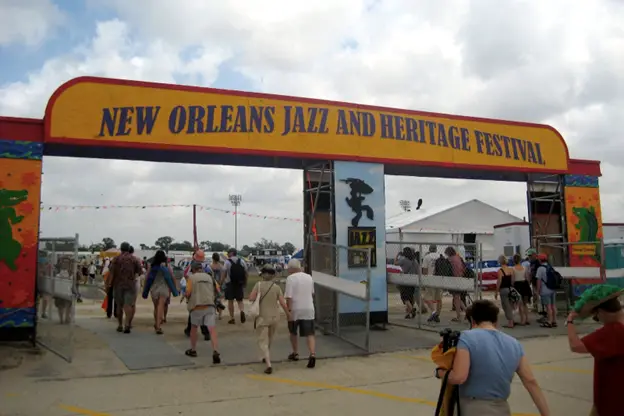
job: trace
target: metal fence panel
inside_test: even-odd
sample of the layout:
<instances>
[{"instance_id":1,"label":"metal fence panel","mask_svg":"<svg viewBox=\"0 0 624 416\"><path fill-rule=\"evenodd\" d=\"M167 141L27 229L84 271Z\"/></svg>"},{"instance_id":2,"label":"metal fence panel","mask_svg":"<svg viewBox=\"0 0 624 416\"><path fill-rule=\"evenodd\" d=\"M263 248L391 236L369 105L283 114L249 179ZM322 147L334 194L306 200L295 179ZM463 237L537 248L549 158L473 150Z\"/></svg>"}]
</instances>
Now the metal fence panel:
<instances>
[{"instance_id":1,"label":"metal fence panel","mask_svg":"<svg viewBox=\"0 0 624 416\"><path fill-rule=\"evenodd\" d=\"M39 246L37 280L38 303L37 310L38 317L37 324L37 342L71 363L73 356L74 326L76 302L78 291L77 280L78 266L78 236L70 238L39 238Z\"/></svg>"},{"instance_id":2,"label":"metal fence panel","mask_svg":"<svg viewBox=\"0 0 624 416\"><path fill-rule=\"evenodd\" d=\"M367 352L371 352L370 343L370 289L371 269L369 261L371 257L371 249L350 248L316 241L311 241L310 262L312 276L315 282L315 295L316 325L324 334L333 335Z\"/></svg>"},{"instance_id":3,"label":"metal fence panel","mask_svg":"<svg viewBox=\"0 0 624 416\"><path fill-rule=\"evenodd\" d=\"M386 242L388 294L388 317L391 324L433 331L438 331L443 327L450 327L454 329L464 329L468 327L463 313L473 300L481 297L480 275L481 249L480 244L407 243L402 241ZM440 259L446 259L451 255L458 255L468 271L459 277L459 270L453 271L452 263L440 262L436 271L436 262Z\"/></svg>"}]
</instances>

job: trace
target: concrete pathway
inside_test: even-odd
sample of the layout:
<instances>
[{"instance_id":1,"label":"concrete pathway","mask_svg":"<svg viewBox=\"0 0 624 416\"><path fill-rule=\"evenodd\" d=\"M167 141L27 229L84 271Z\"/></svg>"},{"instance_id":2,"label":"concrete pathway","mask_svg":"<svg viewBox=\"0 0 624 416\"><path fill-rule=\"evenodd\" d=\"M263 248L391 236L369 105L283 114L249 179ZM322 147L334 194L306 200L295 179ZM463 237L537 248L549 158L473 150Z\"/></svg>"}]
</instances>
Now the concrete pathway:
<instances>
[{"instance_id":1,"label":"concrete pathway","mask_svg":"<svg viewBox=\"0 0 624 416\"><path fill-rule=\"evenodd\" d=\"M217 413L253 414L257 416L290 415L334 415L355 414L362 416L386 414L411 416L432 415L439 389L439 381L432 377L434 366L429 359L427 350L416 350L370 356L319 360L316 370L307 370L304 362L276 364L274 375L263 375L261 364L223 367L204 367L188 370L174 369L131 372L120 367L117 372L101 373L102 355L95 354L97 348L81 349L80 359L71 364L64 363L56 356L45 353L38 355L27 354L15 368L0 372L0 416L27 416L43 414L51 416L85 415L90 416L196 416ZM533 363L536 375L549 400L553 415L582 416L589 414L592 391L592 359L569 353L565 337L523 340L526 353ZM515 415L534 415L536 411L522 385L516 380L513 384L510 401ZM45 366L58 369L57 377L34 375L31 369ZM1 347L5 358L9 354L8 347ZM14 356L26 352L13 349ZM83 367L81 375L76 371L75 366Z\"/></svg>"}]
</instances>

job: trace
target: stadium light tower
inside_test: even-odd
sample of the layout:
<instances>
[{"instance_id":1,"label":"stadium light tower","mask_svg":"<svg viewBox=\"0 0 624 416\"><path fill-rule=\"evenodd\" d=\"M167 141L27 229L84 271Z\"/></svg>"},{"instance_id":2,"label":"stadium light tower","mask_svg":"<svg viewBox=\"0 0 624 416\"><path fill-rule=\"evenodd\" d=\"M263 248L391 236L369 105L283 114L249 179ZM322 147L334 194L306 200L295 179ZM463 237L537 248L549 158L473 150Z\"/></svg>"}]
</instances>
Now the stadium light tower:
<instances>
[{"instance_id":1,"label":"stadium light tower","mask_svg":"<svg viewBox=\"0 0 624 416\"><path fill-rule=\"evenodd\" d=\"M410 212L411 210L411 202L407 200L400 200L399 203L404 212Z\"/></svg>"},{"instance_id":2,"label":"stadium light tower","mask_svg":"<svg viewBox=\"0 0 624 416\"><path fill-rule=\"evenodd\" d=\"M241 203L242 197L240 194L231 194L230 193L229 198L230 203L234 206L235 226L235 236L234 247L237 251L237 225L238 211L238 207Z\"/></svg>"}]
</instances>

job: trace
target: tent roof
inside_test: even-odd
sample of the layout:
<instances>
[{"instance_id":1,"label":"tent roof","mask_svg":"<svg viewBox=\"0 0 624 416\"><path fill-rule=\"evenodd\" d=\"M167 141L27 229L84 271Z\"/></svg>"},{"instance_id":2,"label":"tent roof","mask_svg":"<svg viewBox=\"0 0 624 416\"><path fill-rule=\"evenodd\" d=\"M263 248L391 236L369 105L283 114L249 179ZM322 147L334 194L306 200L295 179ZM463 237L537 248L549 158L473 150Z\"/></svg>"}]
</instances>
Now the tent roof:
<instances>
[{"instance_id":1,"label":"tent roof","mask_svg":"<svg viewBox=\"0 0 624 416\"><path fill-rule=\"evenodd\" d=\"M477 199L473 199L460 204L441 206L429 209L421 209L417 211L405 212L395 216L391 217L386 220L386 231L396 230L409 227L428 218L475 203L481 205L485 208L491 210L495 210L508 215L518 221L523 220L507 212L501 210ZM452 231L458 233L467 233L492 234L493 230L491 226L484 227L477 224L462 224L459 220L456 224L449 224L450 228L445 230L435 229L431 229L427 227L411 231L426 233L434 233L444 231L449 231L452 227Z\"/></svg>"}]
</instances>

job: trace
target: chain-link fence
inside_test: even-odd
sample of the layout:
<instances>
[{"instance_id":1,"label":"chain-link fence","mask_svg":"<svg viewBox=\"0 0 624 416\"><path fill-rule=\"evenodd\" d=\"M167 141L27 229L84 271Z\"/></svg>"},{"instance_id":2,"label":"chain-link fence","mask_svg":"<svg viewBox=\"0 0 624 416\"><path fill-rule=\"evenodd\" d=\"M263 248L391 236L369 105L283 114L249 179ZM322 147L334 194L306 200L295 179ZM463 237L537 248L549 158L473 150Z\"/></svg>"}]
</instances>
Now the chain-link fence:
<instances>
[{"instance_id":1,"label":"chain-link fence","mask_svg":"<svg viewBox=\"0 0 624 416\"><path fill-rule=\"evenodd\" d=\"M606 277L604 265L605 252L602 240L593 243L581 242L556 242L538 242L537 247L539 252L547 255L549 264L553 266L562 276L562 283L556 293L556 305L558 315L567 315L578 298L585 290L595 284L603 282ZM571 263L571 257L575 257L579 260ZM540 308L536 301L533 310Z\"/></svg>"},{"instance_id":2,"label":"chain-link fence","mask_svg":"<svg viewBox=\"0 0 624 416\"><path fill-rule=\"evenodd\" d=\"M310 245L310 263L311 273L315 283L315 297L316 325L325 335L334 335L353 345L370 353L370 300L371 264L369 259L373 258L373 251L369 248L351 248L328 243L313 241Z\"/></svg>"},{"instance_id":3,"label":"chain-link fence","mask_svg":"<svg viewBox=\"0 0 624 416\"><path fill-rule=\"evenodd\" d=\"M38 312L37 329L37 342L71 363L73 356L74 321L76 301L79 297L79 291L77 275L79 273L78 266L78 236L68 238L39 238L39 244L37 277Z\"/></svg>"},{"instance_id":4,"label":"chain-link fence","mask_svg":"<svg viewBox=\"0 0 624 416\"><path fill-rule=\"evenodd\" d=\"M388 297L388 321L392 324L434 331L438 331L442 328L463 329L468 327L463 314L473 300L481 297L481 248L479 244L454 244L386 242Z\"/></svg>"}]
</instances>

